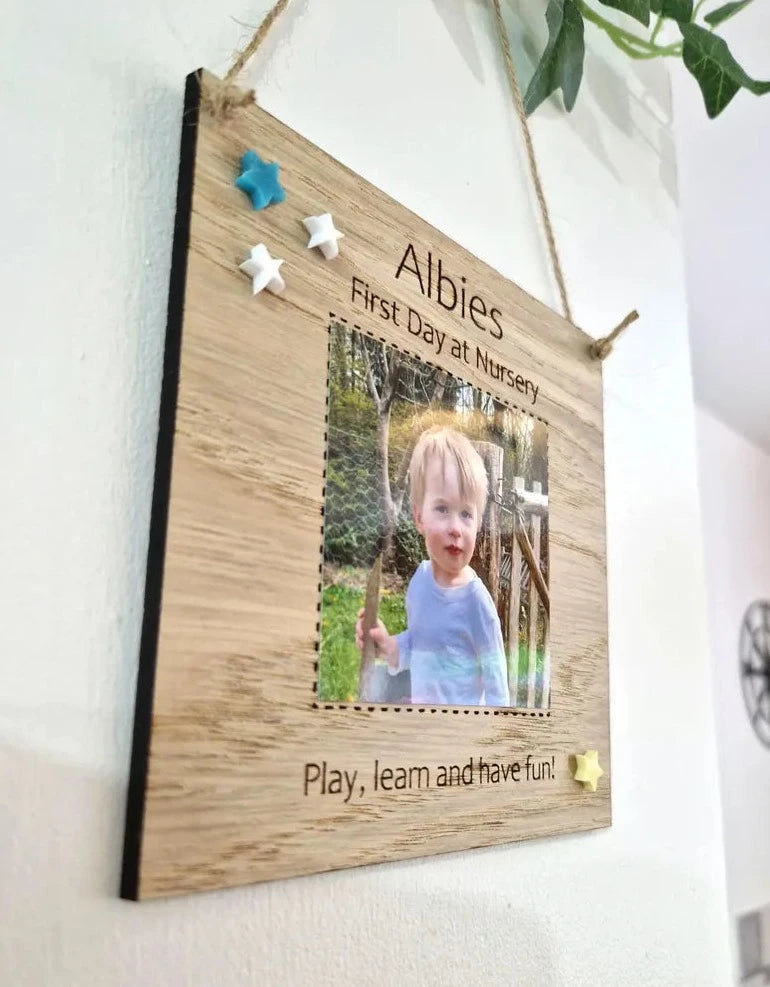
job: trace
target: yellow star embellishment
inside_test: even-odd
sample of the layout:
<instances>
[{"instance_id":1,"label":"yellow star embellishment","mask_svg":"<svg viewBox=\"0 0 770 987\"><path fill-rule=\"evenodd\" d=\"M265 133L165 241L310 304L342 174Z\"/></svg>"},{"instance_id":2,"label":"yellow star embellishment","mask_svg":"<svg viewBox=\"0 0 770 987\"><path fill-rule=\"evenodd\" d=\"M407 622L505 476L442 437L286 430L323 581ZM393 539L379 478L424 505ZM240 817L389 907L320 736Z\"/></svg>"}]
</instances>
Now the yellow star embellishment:
<instances>
[{"instance_id":1,"label":"yellow star embellishment","mask_svg":"<svg viewBox=\"0 0 770 987\"><path fill-rule=\"evenodd\" d=\"M574 775L574 779L582 784L585 789L594 792L597 790L597 785L598 779L605 773L598 763L598 752L595 750L588 750L582 755L576 755L577 768Z\"/></svg>"}]
</instances>

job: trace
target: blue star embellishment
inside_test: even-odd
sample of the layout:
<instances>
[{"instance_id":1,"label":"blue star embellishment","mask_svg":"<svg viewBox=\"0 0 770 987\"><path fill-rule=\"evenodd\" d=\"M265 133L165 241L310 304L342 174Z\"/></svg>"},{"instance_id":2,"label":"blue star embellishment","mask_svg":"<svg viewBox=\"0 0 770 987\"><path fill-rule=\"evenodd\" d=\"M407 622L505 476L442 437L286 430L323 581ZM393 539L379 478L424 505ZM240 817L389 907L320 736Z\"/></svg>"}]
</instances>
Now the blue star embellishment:
<instances>
[{"instance_id":1,"label":"blue star embellishment","mask_svg":"<svg viewBox=\"0 0 770 987\"><path fill-rule=\"evenodd\" d=\"M263 161L258 154L252 150L247 150L241 158L241 174L235 179L235 185L249 196L255 210L261 210L269 205L283 202L287 196L278 179L279 163L268 163Z\"/></svg>"}]
</instances>

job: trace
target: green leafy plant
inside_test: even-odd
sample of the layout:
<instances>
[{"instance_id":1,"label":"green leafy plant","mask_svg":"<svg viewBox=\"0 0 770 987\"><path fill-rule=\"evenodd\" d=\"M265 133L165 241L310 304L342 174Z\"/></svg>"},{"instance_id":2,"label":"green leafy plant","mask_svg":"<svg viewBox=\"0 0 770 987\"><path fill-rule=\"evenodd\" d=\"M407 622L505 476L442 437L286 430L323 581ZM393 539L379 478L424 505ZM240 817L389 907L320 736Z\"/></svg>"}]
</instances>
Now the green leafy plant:
<instances>
[{"instance_id":1,"label":"green leafy plant","mask_svg":"<svg viewBox=\"0 0 770 987\"><path fill-rule=\"evenodd\" d=\"M770 83L752 79L741 67L731 53L725 40L715 33L715 29L748 6L753 0L736 0L717 7L704 14L700 24L698 19L706 0L596 0L599 4L622 12L648 29L646 36L626 28L604 17L599 10L584 0L548 0L546 15L549 38L524 97L526 112L531 113L556 90L561 89L566 109L570 111L574 106L582 78L585 49L583 24L587 21L603 31L621 51L633 59L648 59L660 57L679 57L700 86L708 117L717 117L741 88L758 95L770 92ZM667 22L676 26L677 39L664 44L659 41L663 33L668 37Z\"/></svg>"}]
</instances>

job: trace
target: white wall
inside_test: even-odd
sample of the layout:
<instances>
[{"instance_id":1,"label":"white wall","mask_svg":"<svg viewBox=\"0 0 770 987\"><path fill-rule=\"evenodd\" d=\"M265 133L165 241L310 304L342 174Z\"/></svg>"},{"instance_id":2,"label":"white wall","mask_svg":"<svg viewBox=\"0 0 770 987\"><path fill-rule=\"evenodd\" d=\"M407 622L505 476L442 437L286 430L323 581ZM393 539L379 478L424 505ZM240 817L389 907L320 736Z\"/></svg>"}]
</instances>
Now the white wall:
<instances>
[{"instance_id":1,"label":"white wall","mask_svg":"<svg viewBox=\"0 0 770 987\"><path fill-rule=\"evenodd\" d=\"M767 218L770 213L770 186L767 175L770 152L770 98L741 90L717 120L708 120L697 83L681 64L672 73L676 125L675 132L680 178L682 222L687 283L692 286L688 301L696 400L765 450L770 451L770 417L767 413L767 381L770 374L770 349L767 345L767 312L770 307L770 285L766 262ZM718 28L738 61L754 79L770 78L770 2L753 3ZM730 386L729 381L740 382L740 386Z\"/></svg>"},{"instance_id":2,"label":"white wall","mask_svg":"<svg viewBox=\"0 0 770 987\"><path fill-rule=\"evenodd\" d=\"M196 0L138 0L130 4L9 0L6 54L0 65L2 228L2 431L0 623L0 982L21 985L186 985L389 983L588 985L722 985L730 976L696 482L693 410L667 81L661 66L628 65L596 43L578 109L569 119L551 105L534 118L534 132L577 320L598 335L635 305L644 314L605 367L614 826L600 832L139 905L116 900L149 516L183 78L200 63L221 71L247 32L236 21L257 22L265 0L225 8ZM556 301L517 130L496 51L487 5L477 0L295 0L252 73L264 106L541 298ZM542 6L519 4L542 32Z\"/></svg>"},{"instance_id":3,"label":"white wall","mask_svg":"<svg viewBox=\"0 0 770 987\"><path fill-rule=\"evenodd\" d=\"M767 833L770 816L770 750L763 746L752 730L742 695L738 664L739 631L745 611L754 600L770 600L770 457L718 420L708 411L699 407L697 417L698 454L704 534L710 638L714 677L716 726L724 824L728 900L731 916L770 905L770 840Z\"/></svg>"}]
</instances>

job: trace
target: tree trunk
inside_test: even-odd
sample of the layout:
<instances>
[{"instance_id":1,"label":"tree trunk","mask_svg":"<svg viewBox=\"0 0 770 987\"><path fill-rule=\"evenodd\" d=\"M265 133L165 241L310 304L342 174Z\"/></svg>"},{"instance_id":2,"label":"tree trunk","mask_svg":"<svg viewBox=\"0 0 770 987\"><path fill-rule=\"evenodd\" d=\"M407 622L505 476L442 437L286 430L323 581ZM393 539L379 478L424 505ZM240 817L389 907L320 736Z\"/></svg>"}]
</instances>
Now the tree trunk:
<instances>
[{"instance_id":1,"label":"tree trunk","mask_svg":"<svg viewBox=\"0 0 770 987\"><path fill-rule=\"evenodd\" d=\"M386 568L392 555L395 519L388 464L389 454L389 430L391 413L389 404L386 410L378 410L377 431L377 456L379 472L380 499L382 515L381 540L381 550Z\"/></svg>"}]
</instances>

